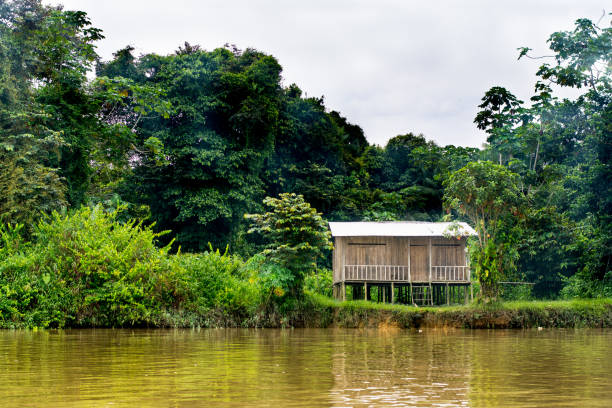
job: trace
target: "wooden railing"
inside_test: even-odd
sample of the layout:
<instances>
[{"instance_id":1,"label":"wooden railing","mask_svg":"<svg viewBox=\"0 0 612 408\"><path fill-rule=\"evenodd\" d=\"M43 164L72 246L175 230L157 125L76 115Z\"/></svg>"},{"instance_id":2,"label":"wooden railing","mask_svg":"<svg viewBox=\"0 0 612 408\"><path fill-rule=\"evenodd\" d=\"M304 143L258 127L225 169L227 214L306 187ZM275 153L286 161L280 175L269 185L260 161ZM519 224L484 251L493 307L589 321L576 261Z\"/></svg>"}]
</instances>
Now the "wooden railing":
<instances>
[{"instance_id":1,"label":"wooden railing","mask_svg":"<svg viewBox=\"0 0 612 408\"><path fill-rule=\"evenodd\" d=\"M388 281L411 282L411 274L410 267L406 265L345 265L343 273L343 281ZM470 271L468 266L431 266L431 275L427 272L427 280L436 282L445 281L455 282L460 281L470 281Z\"/></svg>"},{"instance_id":2,"label":"wooden railing","mask_svg":"<svg viewBox=\"0 0 612 408\"><path fill-rule=\"evenodd\" d=\"M344 280L373 281L410 281L410 267L402 265L345 265L344 270Z\"/></svg>"},{"instance_id":3,"label":"wooden railing","mask_svg":"<svg viewBox=\"0 0 612 408\"><path fill-rule=\"evenodd\" d=\"M432 272L431 280L435 282L442 281L449 281L453 282L462 281L470 281L470 271L468 266L431 266Z\"/></svg>"}]
</instances>

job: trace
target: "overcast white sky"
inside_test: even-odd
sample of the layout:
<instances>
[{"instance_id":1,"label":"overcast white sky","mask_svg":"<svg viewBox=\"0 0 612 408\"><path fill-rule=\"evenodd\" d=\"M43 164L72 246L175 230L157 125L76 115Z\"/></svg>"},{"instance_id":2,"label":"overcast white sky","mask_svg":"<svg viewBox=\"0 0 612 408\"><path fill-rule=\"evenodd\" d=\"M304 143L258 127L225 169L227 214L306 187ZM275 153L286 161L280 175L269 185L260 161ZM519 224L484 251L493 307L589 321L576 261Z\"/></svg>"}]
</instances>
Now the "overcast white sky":
<instances>
[{"instance_id":1,"label":"overcast white sky","mask_svg":"<svg viewBox=\"0 0 612 408\"><path fill-rule=\"evenodd\" d=\"M324 96L327 108L339 111L351 122L361 126L370 142L383 145L391 137L409 132L420 133L442 145L480 146L487 137L472 124L481 96L492 86L505 86L523 100L530 98L537 67L543 61L517 60L517 47L530 46L536 54L547 54L546 40L553 31L572 29L574 20L583 17L598 20L604 8L604 1L598 0L494 0L470 1L344 0L65 0L45 2L49 4L63 3L66 9L86 11L96 27L103 29L106 39L98 44L98 51L104 59L109 59L114 51L127 45L135 46L137 53L170 54L186 41L209 50L231 43L241 48L252 47L275 56L283 67L284 86L295 83L310 96Z\"/></svg>"}]
</instances>

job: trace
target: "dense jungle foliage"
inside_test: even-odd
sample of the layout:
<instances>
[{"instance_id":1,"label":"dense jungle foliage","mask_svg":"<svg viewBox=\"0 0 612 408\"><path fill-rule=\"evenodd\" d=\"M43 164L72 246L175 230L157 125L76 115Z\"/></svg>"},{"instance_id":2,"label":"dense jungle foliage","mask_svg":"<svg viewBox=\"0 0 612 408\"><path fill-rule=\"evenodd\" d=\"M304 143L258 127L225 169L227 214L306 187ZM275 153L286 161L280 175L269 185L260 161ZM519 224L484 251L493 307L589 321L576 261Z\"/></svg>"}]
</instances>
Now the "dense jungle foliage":
<instances>
[{"instance_id":1,"label":"dense jungle foliage","mask_svg":"<svg viewBox=\"0 0 612 408\"><path fill-rule=\"evenodd\" d=\"M329 293L330 250L323 229L305 239L313 239L312 253L302 253L298 242L280 242L273 229L284 204L304 209L305 213L288 224L296 228L303 220L320 229L325 220L466 220L476 227L480 236L471 249L482 288L496 295L498 280L535 282L532 292L505 290L503 294L536 298L612 297L612 171L610 167L612 122L612 28L586 19L577 20L573 31L553 33L548 40L552 54L536 72L533 98L527 104L499 85L485 92L474 124L489 135L482 149L438 145L415 132L392 137L385 146L370 145L360 127L326 106L323 98L306 97L297 85L283 85L279 61L261 51L227 46L209 51L187 42L170 55L135 55L131 46L118 50L111 61L101 61L94 45L104 37L83 12L42 5L39 0L17 0L0 2L0 287L0 325L42 326L156 324L173 318L198 319L216 309L243 318L261 313L282 313L290 294L299 296L303 285L316 292ZM558 87L573 87L579 95L571 99L556 97ZM535 58L527 47L519 49L519 58ZM266 215L264 203L275 208Z\"/></svg>"}]
</instances>

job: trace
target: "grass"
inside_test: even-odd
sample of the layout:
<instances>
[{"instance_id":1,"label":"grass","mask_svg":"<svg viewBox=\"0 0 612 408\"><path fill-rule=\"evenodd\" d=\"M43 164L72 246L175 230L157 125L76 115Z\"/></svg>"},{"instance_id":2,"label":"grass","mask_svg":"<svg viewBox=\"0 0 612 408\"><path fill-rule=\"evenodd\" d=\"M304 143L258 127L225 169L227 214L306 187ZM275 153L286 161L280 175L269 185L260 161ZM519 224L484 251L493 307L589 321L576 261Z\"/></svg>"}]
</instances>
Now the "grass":
<instances>
[{"instance_id":1,"label":"grass","mask_svg":"<svg viewBox=\"0 0 612 408\"><path fill-rule=\"evenodd\" d=\"M517 310L526 309L533 310L556 309L571 309L578 310L599 309L603 310L607 307L612 307L612 298L592 299L552 300L505 301L484 306L475 302L465 305L440 306L432 307L428 306L422 307L400 304L380 303L362 300L358 300L338 301L328 297L317 294L309 294L309 296L319 304L324 306L342 308L346 307L355 308L361 308L373 310L405 311L409 312L413 311L444 312L450 312L472 310Z\"/></svg>"},{"instance_id":2,"label":"grass","mask_svg":"<svg viewBox=\"0 0 612 408\"><path fill-rule=\"evenodd\" d=\"M583 299L561 300L550 300L516 301L504 302L501 304L503 308L510 309L527 309L540 310L553 308L554 309L564 308L577 310L584 309L602 309L612 306L612 298L603 298L601 299Z\"/></svg>"},{"instance_id":3,"label":"grass","mask_svg":"<svg viewBox=\"0 0 612 408\"><path fill-rule=\"evenodd\" d=\"M543 301L512 301L483 305L476 303L461 305L434 307L419 307L396 304L377 303L363 300L341 302L317 294L309 294L318 316L326 316L327 325L343 327L369 327L394 326L402 328L422 327L506 328L555 327L612 327L612 299L586 299ZM325 309L332 316L327 316Z\"/></svg>"}]
</instances>

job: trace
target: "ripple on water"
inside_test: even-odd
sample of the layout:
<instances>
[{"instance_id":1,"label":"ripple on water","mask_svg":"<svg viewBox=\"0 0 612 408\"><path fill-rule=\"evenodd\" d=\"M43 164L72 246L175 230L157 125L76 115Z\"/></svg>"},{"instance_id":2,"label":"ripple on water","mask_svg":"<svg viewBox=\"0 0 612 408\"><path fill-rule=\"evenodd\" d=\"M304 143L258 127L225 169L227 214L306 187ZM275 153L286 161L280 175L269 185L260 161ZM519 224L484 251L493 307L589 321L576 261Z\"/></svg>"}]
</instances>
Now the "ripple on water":
<instances>
[{"instance_id":1,"label":"ripple on water","mask_svg":"<svg viewBox=\"0 0 612 408\"><path fill-rule=\"evenodd\" d=\"M612 330L482 331L433 331L417 334L411 331L345 330L213 330L75 330L39 332L0 331L0 399L3 407L79 407L102 406L128 407L179 406L239 407L274 406L342 407L375 406L408 407L570 406L612 407L612 358Z\"/></svg>"}]
</instances>

